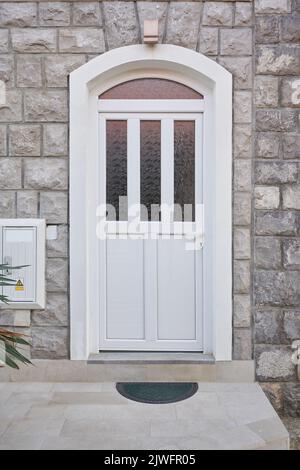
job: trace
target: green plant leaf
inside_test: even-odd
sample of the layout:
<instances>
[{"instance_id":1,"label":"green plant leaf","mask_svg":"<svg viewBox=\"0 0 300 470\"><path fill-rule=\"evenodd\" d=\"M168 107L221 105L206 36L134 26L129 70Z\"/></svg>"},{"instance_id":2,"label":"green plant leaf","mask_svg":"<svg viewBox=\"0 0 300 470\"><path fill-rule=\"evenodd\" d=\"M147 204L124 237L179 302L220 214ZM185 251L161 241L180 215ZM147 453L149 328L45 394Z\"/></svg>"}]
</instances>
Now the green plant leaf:
<instances>
[{"instance_id":1,"label":"green plant leaf","mask_svg":"<svg viewBox=\"0 0 300 470\"><path fill-rule=\"evenodd\" d=\"M15 347L8 344L6 344L6 352L12 357L16 360L20 361L22 363L27 364L31 364L30 360L28 359L18 351Z\"/></svg>"},{"instance_id":2,"label":"green plant leaf","mask_svg":"<svg viewBox=\"0 0 300 470\"><path fill-rule=\"evenodd\" d=\"M5 362L8 366L14 369L19 369L19 366L7 355L6 354Z\"/></svg>"}]
</instances>

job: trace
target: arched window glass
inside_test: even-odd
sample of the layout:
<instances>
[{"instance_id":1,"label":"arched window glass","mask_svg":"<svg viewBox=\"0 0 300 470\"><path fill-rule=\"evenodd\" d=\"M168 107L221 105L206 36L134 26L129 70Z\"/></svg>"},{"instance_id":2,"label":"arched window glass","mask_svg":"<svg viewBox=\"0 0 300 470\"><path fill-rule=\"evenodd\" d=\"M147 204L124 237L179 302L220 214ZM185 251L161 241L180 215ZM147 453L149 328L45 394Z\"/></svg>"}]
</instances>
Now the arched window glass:
<instances>
[{"instance_id":1,"label":"arched window glass","mask_svg":"<svg viewBox=\"0 0 300 470\"><path fill-rule=\"evenodd\" d=\"M124 82L111 88L100 95L99 99L103 100L108 99L184 99L203 99L203 95L185 85L171 80L156 78L144 78L140 79L136 79Z\"/></svg>"}]
</instances>

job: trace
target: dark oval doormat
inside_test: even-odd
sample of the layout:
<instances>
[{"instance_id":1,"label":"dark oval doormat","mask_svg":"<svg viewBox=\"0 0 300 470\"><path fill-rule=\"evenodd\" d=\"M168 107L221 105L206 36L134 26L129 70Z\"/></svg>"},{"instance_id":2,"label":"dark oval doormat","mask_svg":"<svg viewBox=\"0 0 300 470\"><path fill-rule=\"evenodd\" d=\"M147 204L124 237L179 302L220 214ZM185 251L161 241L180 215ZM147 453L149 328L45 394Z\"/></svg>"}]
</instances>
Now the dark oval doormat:
<instances>
[{"instance_id":1,"label":"dark oval doormat","mask_svg":"<svg viewBox=\"0 0 300 470\"><path fill-rule=\"evenodd\" d=\"M138 402L153 404L163 404L172 403L187 399L195 394L198 389L198 383L173 382L118 382L116 385L116 389L120 394L128 399Z\"/></svg>"}]
</instances>

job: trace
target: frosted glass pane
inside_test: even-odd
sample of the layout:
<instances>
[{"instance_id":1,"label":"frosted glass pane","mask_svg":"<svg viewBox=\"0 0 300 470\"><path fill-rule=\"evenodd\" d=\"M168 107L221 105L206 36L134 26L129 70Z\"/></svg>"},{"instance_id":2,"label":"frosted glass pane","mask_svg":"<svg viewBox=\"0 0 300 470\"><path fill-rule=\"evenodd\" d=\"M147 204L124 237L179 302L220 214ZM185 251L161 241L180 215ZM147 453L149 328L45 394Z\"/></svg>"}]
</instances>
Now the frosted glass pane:
<instances>
[{"instance_id":1,"label":"frosted glass pane","mask_svg":"<svg viewBox=\"0 0 300 470\"><path fill-rule=\"evenodd\" d=\"M127 121L108 120L106 123L106 202L114 207L116 211L116 220L127 220L127 209L126 205L120 212L119 207L119 198L127 197ZM109 209L107 219L110 220L114 220Z\"/></svg>"},{"instance_id":2,"label":"frosted glass pane","mask_svg":"<svg viewBox=\"0 0 300 470\"><path fill-rule=\"evenodd\" d=\"M174 124L174 203L180 206L180 210L175 211L175 220L179 221L183 220L188 221L195 221L195 134L195 121L175 121Z\"/></svg>"},{"instance_id":3,"label":"frosted glass pane","mask_svg":"<svg viewBox=\"0 0 300 470\"><path fill-rule=\"evenodd\" d=\"M203 95L188 87L180 83L169 80L157 78L145 78L141 79L137 79L125 82L115 86L100 95L98 99L203 99Z\"/></svg>"},{"instance_id":4,"label":"frosted glass pane","mask_svg":"<svg viewBox=\"0 0 300 470\"><path fill-rule=\"evenodd\" d=\"M141 212L141 220L159 220L159 208L161 201L161 121L141 121L140 126L140 142L141 148L140 152L141 190L141 204L147 208L147 212L143 209ZM152 217L151 216L151 205L152 207ZM156 209L152 206L156 205Z\"/></svg>"}]
</instances>

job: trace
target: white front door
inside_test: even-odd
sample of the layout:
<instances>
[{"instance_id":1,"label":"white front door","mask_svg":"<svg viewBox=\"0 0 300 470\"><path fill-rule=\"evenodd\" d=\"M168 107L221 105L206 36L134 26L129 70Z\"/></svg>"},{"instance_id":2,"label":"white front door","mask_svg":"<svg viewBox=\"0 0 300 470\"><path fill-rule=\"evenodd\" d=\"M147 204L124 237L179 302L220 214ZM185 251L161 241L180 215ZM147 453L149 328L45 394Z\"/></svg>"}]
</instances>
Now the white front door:
<instances>
[{"instance_id":1,"label":"white front door","mask_svg":"<svg viewBox=\"0 0 300 470\"><path fill-rule=\"evenodd\" d=\"M202 249L198 247L203 235L202 186L202 114L193 112L183 113L167 112L154 113L149 102L147 112L129 112L125 113L99 112L99 142L100 164L99 198L101 204L106 204L105 236L100 237L100 341L99 350L203 351L203 304Z\"/></svg>"}]
</instances>

